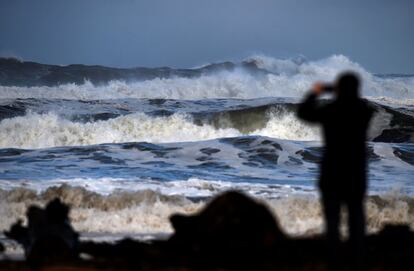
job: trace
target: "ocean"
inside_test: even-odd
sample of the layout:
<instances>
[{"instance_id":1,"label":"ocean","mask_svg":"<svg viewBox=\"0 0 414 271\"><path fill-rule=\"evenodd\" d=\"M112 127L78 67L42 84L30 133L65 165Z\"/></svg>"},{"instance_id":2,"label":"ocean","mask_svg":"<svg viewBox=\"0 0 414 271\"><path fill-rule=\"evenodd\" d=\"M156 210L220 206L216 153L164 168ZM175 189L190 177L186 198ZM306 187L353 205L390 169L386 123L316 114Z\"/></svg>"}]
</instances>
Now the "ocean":
<instances>
[{"instance_id":1,"label":"ocean","mask_svg":"<svg viewBox=\"0 0 414 271\"><path fill-rule=\"evenodd\" d=\"M24 219L26 208L32 204L42 205L57 196L72 206L71 215L73 227L85 236L104 238L131 236L168 236L172 231L168 218L173 213L193 213L201 209L211 197L229 189L241 190L265 202L273 212L284 230L291 235L303 235L322 232L323 227L316 185L322 145L319 127L300 122L295 116L296 106L315 80L332 81L341 71L352 70L358 72L363 79L362 96L368 100L376 112L369 130L369 196L366 204L368 231L375 232L388 223L407 223L414 228L414 75L384 74L373 74L357 63L340 54L323 59L310 61L302 57L279 59L266 56L253 56L240 61L209 64L191 69L159 68L142 68L122 69L81 65L55 66L9 59L0 59L0 231L5 230L18 219Z\"/></svg>"}]
</instances>

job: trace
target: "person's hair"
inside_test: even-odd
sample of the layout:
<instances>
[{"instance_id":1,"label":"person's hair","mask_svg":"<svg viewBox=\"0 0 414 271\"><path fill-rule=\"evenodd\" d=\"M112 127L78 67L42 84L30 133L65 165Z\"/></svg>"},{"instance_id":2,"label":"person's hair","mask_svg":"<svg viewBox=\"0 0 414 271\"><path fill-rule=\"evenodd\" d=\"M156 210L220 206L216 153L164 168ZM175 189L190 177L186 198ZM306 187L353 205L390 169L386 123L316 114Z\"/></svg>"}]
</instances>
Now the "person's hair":
<instances>
[{"instance_id":1,"label":"person's hair","mask_svg":"<svg viewBox=\"0 0 414 271\"><path fill-rule=\"evenodd\" d=\"M352 72L347 72L340 74L337 81L338 97L347 98L355 98L359 96L359 89L360 81L359 77L356 73Z\"/></svg>"}]
</instances>

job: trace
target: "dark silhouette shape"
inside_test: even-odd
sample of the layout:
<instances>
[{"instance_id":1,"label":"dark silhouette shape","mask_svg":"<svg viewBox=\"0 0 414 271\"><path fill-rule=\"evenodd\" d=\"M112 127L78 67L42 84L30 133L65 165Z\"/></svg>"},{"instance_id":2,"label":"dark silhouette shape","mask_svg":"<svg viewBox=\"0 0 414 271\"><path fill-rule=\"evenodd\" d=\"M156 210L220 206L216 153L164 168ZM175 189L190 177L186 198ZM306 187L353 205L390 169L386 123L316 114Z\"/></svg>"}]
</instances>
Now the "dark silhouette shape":
<instances>
[{"instance_id":1,"label":"dark silhouette shape","mask_svg":"<svg viewBox=\"0 0 414 271\"><path fill-rule=\"evenodd\" d=\"M16 223L6 235L24 244L29 264L42 270L82 270L264 270L327 270L323 260L323 252L326 248L326 243L318 236L299 238L290 238L280 231L276 221L264 205L239 192L230 191L222 194L215 198L199 213L187 216L175 215L170 218L176 230L168 240L141 241L125 239L115 243L78 242L77 233L72 230L67 216L68 208L58 200L51 201L44 210L33 205L28 209L29 221L28 228ZM367 238L368 255L367 262L373 270L410 270L414 248L414 234L408 226L400 225L385 226L382 231ZM0 270L28 270L26 263L6 259L0 262ZM91 258L87 260L81 260L76 256L80 253L87 253Z\"/></svg>"},{"instance_id":2,"label":"dark silhouette shape","mask_svg":"<svg viewBox=\"0 0 414 271\"><path fill-rule=\"evenodd\" d=\"M6 236L17 241L23 246L27 261L34 266L40 265L44 263L59 262L63 262L77 259L78 235L70 224L68 216L69 211L69 207L56 198L48 203L44 209L34 206L29 207L27 213L28 223L27 227L22 226L22 221L20 220L13 224L10 230L5 232Z\"/></svg>"},{"instance_id":3,"label":"dark silhouette shape","mask_svg":"<svg viewBox=\"0 0 414 271\"><path fill-rule=\"evenodd\" d=\"M245 270L247 265L251 271L257 269L257 265L278 259L278 255L287 249L284 244L287 238L281 230L272 214L266 206L240 192L234 191L229 191L219 195L213 199L197 214L190 215L174 214L170 219L175 231L167 241L156 241L149 244L145 244L126 239L114 244L98 244L90 242L83 244L81 250L86 253L98 258L123 259L137 264L137 252L141 257L142 261L152 264L162 265L154 269L175 266L188 266L197 270L201 267L205 270L214 270L218 267L230 267L234 270ZM297 261L295 253L285 253L283 258L292 262ZM314 254L308 253L303 253L308 256Z\"/></svg>"},{"instance_id":4,"label":"dark silhouette shape","mask_svg":"<svg viewBox=\"0 0 414 271\"><path fill-rule=\"evenodd\" d=\"M264 256L269 249L274 247L277 242L282 242L285 238L275 219L268 209L262 204L257 202L240 192L234 191L229 191L216 197L198 214L189 216L181 215L173 215L170 219L175 232L170 241L174 246L182 248L184 253L192 259L202 258L206 255L218 262L233 260L240 261L244 259L259 258ZM235 259L230 259L231 255L235 255Z\"/></svg>"},{"instance_id":5,"label":"dark silhouette shape","mask_svg":"<svg viewBox=\"0 0 414 271\"><path fill-rule=\"evenodd\" d=\"M144 270L176 270L173 268L189 270L326 270L323 254L326 250L326 242L318 236L299 238L291 238L283 234L279 229L276 222L266 207L245 195L238 192L231 191L222 194L215 198L202 210L198 213L193 215L173 215L171 219L175 232L167 241L159 240L148 243L125 239L115 243L102 243L86 242L82 244L80 251L93 256L96 261L103 261L111 266L116 262L116 267L120 269L119 265L124 266L126 270L135 270L140 266ZM406 265L411 266L414 245L414 233L406 226L394 226L385 226L383 231L367 238L368 255L367 262L374 270L407 270ZM338 268L346 267L346 263L341 262ZM340 243L338 249L343 250L344 244Z\"/></svg>"},{"instance_id":6,"label":"dark silhouette shape","mask_svg":"<svg viewBox=\"0 0 414 271\"><path fill-rule=\"evenodd\" d=\"M337 264L337 259L339 240L340 209L343 204L348 211L349 241L352 253L353 264L361 266L364 255L365 218L363 204L366 191L366 136L368 125L373 113L367 102L359 98L359 80L356 74L349 72L341 75L334 86L316 84L311 92L300 105L298 111L298 117L308 122L321 124L323 129L323 136L325 144L324 152L321 164L319 187L321 192L324 215L326 222L331 264ZM336 98L331 102L322 104L317 101L319 93L333 91Z\"/></svg>"}]
</instances>

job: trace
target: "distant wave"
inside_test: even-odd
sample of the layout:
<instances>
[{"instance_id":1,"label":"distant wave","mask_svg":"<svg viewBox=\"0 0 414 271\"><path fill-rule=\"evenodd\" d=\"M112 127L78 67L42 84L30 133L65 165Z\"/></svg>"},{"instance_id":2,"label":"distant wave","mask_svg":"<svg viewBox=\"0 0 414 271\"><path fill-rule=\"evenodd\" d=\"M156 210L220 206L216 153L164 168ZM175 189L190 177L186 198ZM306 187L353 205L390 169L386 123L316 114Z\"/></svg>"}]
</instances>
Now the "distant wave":
<instances>
[{"instance_id":1,"label":"distant wave","mask_svg":"<svg viewBox=\"0 0 414 271\"><path fill-rule=\"evenodd\" d=\"M335 55L324 59L313 61L309 61L293 59L283 60L262 56L254 56L238 64L227 62L219 64L213 64L197 69L180 70L167 68L151 69L143 68L142 76L124 78L125 76L110 76L112 72L130 74L136 69L116 69L94 66L72 65L58 68L63 70L65 75L69 72L68 80L54 80L54 84L44 83L30 83L38 77L30 72L19 79L19 83L10 83L11 72L7 70L10 64L0 66L0 98L36 98L90 100L103 99L138 98L184 99L189 100L211 98L237 98L248 99L262 97L301 97L308 89L312 83L318 80L327 81L333 80L340 71L353 70L359 72L363 79L363 92L365 96L374 97L388 97L396 99L411 99L414 105L414 76L375 76L356 63L341 55ZM86 76L83 70L92 70L104 79L96 81L92 76ZM27 63L22 65L35 65L34 71L44 70L36 63ZM23 73L18 70L12 72L19 76ZM69 81L72 75L76 78Z\"/></svg>"},{"instance_id":2,"label":"distant wave","mask_svg":"<svg viewBox=\"0 0 414 271\"><path fill-rule=\"evenodd\" d=\"M252 72L263 72L254 63L248 62L243 62L239 64L228 62L210 64L199 68L189 69L175 69L167 67L153 68L140 67L132 68L114 68L95 65L91 66L79 64L75 64L64 66L43 64L34 62L27 62L12 58L0 58L0 85L7 86L55 86L63 84L81 84L88 81L96 85L100 85L117 80L127 82L136 81L151 80L157 78L165 78L178 77L191 78L220 71L231 71L237 68L243 68Z\"/></svg>"}]
</instances>

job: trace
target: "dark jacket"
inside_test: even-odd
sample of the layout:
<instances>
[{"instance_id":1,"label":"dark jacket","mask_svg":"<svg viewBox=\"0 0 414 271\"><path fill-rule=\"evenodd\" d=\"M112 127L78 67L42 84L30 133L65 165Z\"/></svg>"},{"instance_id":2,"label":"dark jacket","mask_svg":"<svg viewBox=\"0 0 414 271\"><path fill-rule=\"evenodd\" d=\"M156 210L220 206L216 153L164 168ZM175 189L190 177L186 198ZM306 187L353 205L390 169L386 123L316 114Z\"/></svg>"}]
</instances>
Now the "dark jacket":
<instances>
[{"instance_id":1,"label":"dark jacket","mask_svg":"<svg viewBox=\"0 0 414 271\"><path fill-rule=\"evenodd\" d=\"M330 193L341 197L358 196L363 196L366 189L366 136L369 122L372 116L373 111L366 101L356 97L352 98L338 98L330 103L324 104L319 103L315 94L309 94L298 108L298 117L303 120L313 123L321 123L323 131L323 138L325 143L323 156L321 166L319 187L323 193Z\"/></svg>"}]
</instances>

